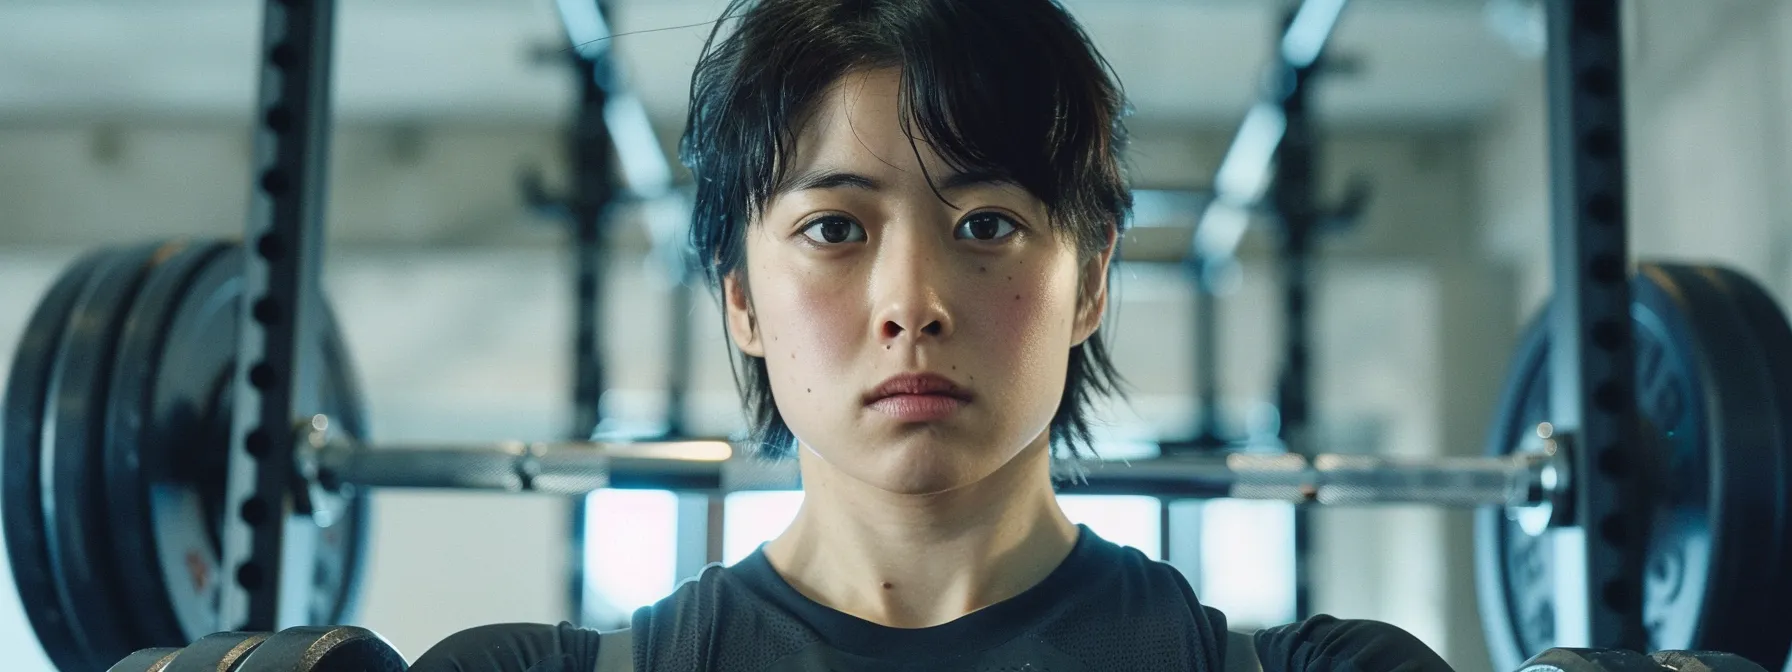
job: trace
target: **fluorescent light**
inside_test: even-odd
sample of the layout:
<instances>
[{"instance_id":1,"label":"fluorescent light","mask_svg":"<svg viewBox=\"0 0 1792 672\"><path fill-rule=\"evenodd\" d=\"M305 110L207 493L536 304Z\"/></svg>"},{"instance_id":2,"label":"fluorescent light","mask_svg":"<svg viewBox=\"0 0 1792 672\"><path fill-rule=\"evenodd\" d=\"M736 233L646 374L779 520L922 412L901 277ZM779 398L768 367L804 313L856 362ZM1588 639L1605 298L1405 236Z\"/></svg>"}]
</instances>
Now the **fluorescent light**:
<instances>
[{"instance_id":1,"label":"fluorescent light","mask_svg":"<svg viewBox=\"0 0 1792 672\"><path fill-rule=\"evenodd\" d=\"M1271 168L1275 152L1286 130L1286 119L1279 107L1266 103L1258 103L1249 110L1216 175L1215 186L1219 199L1243 203L1252 203L1262 198L1269 185Z\"/></svg>"},{"instance_id":2,"label":"fluorescent light","mask_svg":"<svg viewBox=\"0 0 1792 672\"><path fill-rule=\"evenodd\" d=\"M644 106L638 97L618 86L616 91L610 91L604 110L604 117L617 152L624 179L631 191L640 196L657 196L671 187L672 177L669 163L660 145Z\"/></svg>"},{"instance_id":3,"label":"fluorescent light","mask_svg":"<svg viewBox=\"0 0 1792 672\"><path fill-rule=\"evenodd\" d=\"M1302 68L1312 64L1318 57L1331 34L1347 0L1305 0L1290 23L1281 43L1282 59L1291 67Z\"/></svg>"},{"instance_id":4,"label":"fluorescent light","mask_svg":"<svg viewBox=\"0 0 1792 672\"><path fill-rule=\"evenodd\" d=\"M1248 226L1250 214L1247 206L1230 203L1224 200L1215 200L1204 212L1195 232L1193 245L1196 256L1205 259L1229 259L1234 255Z\"/></svg>"},{"instance_id":5,"label":"fluorescent light","mask_svg":"<svg viewBox=\"0 0 1792 672\"><path fill-rule=\"evenodd\" d=\"M608 39L611 35L610 30L598 6L597 0L559 0L557 4L571 44L583 56L590 58L602 53L607 47Z\"/></svg>"}]
</instances>

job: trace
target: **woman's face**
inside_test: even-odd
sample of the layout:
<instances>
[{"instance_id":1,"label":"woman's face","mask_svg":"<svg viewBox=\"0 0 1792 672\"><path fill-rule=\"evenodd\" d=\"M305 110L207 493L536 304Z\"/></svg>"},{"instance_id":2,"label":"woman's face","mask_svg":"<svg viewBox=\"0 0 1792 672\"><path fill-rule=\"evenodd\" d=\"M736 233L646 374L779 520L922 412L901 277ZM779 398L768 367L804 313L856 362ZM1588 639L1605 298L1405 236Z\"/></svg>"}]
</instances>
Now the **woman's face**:
<instances>
[{"instance_id":1,"label":"woman's face","mask_svg":"<svg viewBox=\"0 0 1792 672\"><path fill-rule=\"evenodd\" d=\"M1042 448L1064 388L1069 350L1092 335L1105 302L1106 252L1084 260L1067 236L1052 232L1043 203L1016 185L954 172L921 140L903 133L898 116L899 71L888 69L849 75L836 84L801 130L787 176L746 234L746 264L724 282L730 335L745 353L765 359L777 408L804 447L836 470L886 491L910 494L938 493L982 480L1029 447ZM908 386L880 387L905 374L934 377Z\"/></svg>"}]
</instances>

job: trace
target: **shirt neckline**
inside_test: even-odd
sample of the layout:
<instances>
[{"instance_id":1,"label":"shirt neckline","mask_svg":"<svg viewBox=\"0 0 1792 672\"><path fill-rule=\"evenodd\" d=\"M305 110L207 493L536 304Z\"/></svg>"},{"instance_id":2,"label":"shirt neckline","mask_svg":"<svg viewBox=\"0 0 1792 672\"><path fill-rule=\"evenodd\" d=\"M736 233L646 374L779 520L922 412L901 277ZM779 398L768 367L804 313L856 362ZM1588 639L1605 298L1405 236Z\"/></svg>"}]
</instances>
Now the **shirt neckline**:
<instances>
[{"instance_id":1,"label":"shirt neckline","mask_svg":"<svg viewBox=\"0 0 1792 672\"><path fill-rule=\"evenodd\" d=\"M988 649L1002 644L1027 631L1055 606L1067 603L1069 594L1086 584L1097 571L1115 566L1099 557L1114 545L1078 523L1078 536L1068 556L1042 580L1015 596L943 624L922 628L896 628L874 623L815 602L789 585L764 556L764 545L727 570L749 588L815 630L830 646L851 654L875 658L922 653L963 653Z\"/></svg>"}]
</instances>

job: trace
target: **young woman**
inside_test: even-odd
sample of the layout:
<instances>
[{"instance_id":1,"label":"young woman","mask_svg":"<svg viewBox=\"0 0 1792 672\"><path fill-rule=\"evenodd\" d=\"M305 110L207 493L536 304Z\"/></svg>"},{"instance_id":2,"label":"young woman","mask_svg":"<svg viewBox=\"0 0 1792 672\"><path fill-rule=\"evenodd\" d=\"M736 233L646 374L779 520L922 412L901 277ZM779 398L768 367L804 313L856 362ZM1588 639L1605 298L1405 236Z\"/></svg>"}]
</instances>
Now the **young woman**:
<instances>
[{"instance_id":1,"label":"young woman","mask_svg":"<svg viewBox=\"0 0 1792 672\"><path fill-rule=\"evenodd\" d=\"M721 297L746 409L762 452L798 458L806 498L792 526L740 563L709 568L654 606L638 610L629 630L601 634L564 625L499 624L458 633L423 655L415 670L1027 670L1059 672L1110 670L1448 671L1436 653L1392 625L1320 618L1247 636L1228 634L1223 614L1201 605L1180 573L1069 521L1056 502L1051 470L1054 446L1079 454L1089 439L1084 415L1093 396L1112 391L1116 378L1097 332L1108 298L1109 265L1131 201L1123 170L1122 92L1076 22L1053 0L734 0L696 66L682 157L698 184L692 241Z\"/></svg>"}]
</instances>

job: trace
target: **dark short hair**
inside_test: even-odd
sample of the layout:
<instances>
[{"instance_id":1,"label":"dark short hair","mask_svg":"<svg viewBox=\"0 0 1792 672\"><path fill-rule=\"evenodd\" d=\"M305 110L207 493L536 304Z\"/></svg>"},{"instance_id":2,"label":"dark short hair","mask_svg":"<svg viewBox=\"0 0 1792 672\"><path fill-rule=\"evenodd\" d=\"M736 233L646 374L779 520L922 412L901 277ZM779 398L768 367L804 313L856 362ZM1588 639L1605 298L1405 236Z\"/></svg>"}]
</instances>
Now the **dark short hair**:
<instances>
[{"instance_id":1,"label":"dark short hair","mask_svg":"<svg viewBox=\"0 0 1792 672\"><path fill-rule=\"evenodd\" d=\"M1018 184L1045 205L1055 230L1068 234L1085 257L1117 243L1131 207L1131 193L1122 168L1124 96L1116 77L1078 24L1055 0L732 0L708 38L692 78L688 125L680 144L680 159L692 172L696 187L691 232L692 249L713 290L745 261L745 229L764 208L794 153L796 133L820 99L843 75L890 66L901 69L901 122L911 137L926 140L954 170L991 171ZM1095 395L1117 393L1121 381L1098 334L1070 350L1065 389L1050 427L1053 444L1077 455L1091 440L1088 413ZM775 406L764 360L738 353L734 376L749 415L751 436L761 455L781 457L792 449L794 437Z\"/></svg>"}]
</instances>

